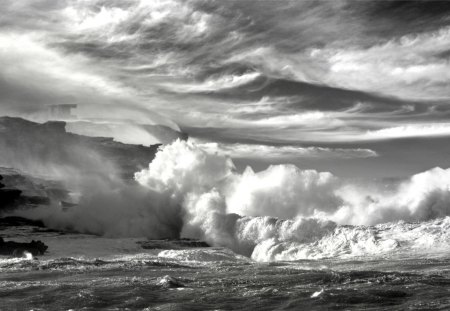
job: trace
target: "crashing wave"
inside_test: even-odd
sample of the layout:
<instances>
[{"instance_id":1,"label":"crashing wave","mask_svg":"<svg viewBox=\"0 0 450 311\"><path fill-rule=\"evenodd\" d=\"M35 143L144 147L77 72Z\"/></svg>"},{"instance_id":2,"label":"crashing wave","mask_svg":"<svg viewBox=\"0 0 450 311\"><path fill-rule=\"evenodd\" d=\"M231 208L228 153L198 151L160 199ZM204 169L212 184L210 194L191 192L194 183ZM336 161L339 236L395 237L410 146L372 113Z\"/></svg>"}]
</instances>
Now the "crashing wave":
<instances>
[{"instance_id":1,"label":"crashing wave","mask_svg":"<svg viewBox=\"0 0 450 311\"><path fill-rule=\"evenodd\" d=\"M136 180L142 185L167 194L181 205L183 216L182 236L204 239L213 245L225 246L259 261L274 260L288 260L342 256L375 255L401 249L413 249L425 246L438 247L449 243L449 218L429 220L450 215L447 202L450 195L447 178L450 170L435 169L414 176L410 179L395 185L387 192L382 185L373 185L366 187L340 179L329 173L323 173L312 170L302 170L292 165L281 165L269 167L266 171L255 173L250 169L241 174L235 172L233 164L229 158L215 154L209 154L192 143L179 141L162 149L147 169L136 174ZM400 220L429 222L409 224L403 222L372 226L363 226ZM360 226L339 226L335 221L341 224L354 223ZM269 215L274 217L258 217L258 214ZM425 236L429 237L427 241L423 240Z\"/></svg>"},{"instance_id":2,"label":"crashing wave","mask_svg":"<svg viewBox=\"0 0 450 311\"><path fill-rule=\"evenodd\" d=\"M255 261L288 261L306 259L316 259L334 257L382 256L398 254L416 254L425 255L447 253L450 242L450 216L430 221L417 223L408 223L402 222L383 224L372 226L338 226L326 235L313 241L304 243L294 239L282 240L274 238L267 239L257 244L251 256Z\"/></svg>"},{"instance_id":3,"label":"crashing wave","mask_svg":"<svg viewBox=\"0 0 450 311\"><path fill-rule=\"evenodd\" d=\"M274 260L290 260L339 256L358 256L366 254L374 255L405 250L438 249L449 245L450 187L450 169L435 168L395 183L359 182L340 178L330 173L311 170L303 170L293 165L277 165L255 173L250 167L242 173L237 172L231 159L226 156L205 151L191 141L177 141L159 150L148 168L135 173L136 185L115 184L114 189L95 184L85 190L77 208L64 211L47 207L25 212L30 216L42 219L48 227L68 227L73 230L111 236L146 236L153 239L182 237L202 240L213 246L225 247L259 261Z\"/></svg>"}]
</instances>

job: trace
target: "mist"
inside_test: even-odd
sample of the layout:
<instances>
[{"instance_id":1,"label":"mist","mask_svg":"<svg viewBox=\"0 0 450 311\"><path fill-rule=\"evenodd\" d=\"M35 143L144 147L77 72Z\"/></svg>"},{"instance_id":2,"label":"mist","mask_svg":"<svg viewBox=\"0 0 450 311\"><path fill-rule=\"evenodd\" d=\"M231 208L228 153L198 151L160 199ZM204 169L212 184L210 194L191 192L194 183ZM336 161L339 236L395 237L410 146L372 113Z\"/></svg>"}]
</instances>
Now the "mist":
<instances>
[{"instance_id":1,"label":"mist","mask_svg":"<svg viewBox=\"0 0 450 311\"><path fill-rule=\"evenodd\" d=\"M78 205L65 210L56 205L41 207L30 210L15 211L15 214L43 220L48 227L115 237L180 238L202 239L215 246L224 246L244 255L264 258L268 253L268 245L292 242L303 247L314 241L328 238L340 230L349 230L357 235L359 226L369 226L385 223L433 221L450 215L450 187L448 183L450 170L438 168L414 175L402 181L386 183L382 181L365 182L337 177L330 173L307 170L291 165L277 165L256 173L249 167L240 174L229 157L203 150L193 142L177 140L173 143L160 148L147 168L135 173L135 181L125 181L112 177L106 169L98 173L95 178L78 176L81 195ZM355 229L346 229L341 225L353 225ZM65 179L69 180L73 177L66 174Z\"/></svg>"}]
</instances>

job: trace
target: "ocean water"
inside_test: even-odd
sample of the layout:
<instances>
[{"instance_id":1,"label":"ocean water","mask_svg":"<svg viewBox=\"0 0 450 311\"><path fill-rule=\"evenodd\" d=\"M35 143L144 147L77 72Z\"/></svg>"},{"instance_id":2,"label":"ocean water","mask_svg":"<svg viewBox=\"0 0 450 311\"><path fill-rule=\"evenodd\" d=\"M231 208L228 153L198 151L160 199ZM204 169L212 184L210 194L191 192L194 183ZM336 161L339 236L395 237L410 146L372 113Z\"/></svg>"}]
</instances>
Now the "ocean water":
<instances>
[{"instance_id":1,"label":"ocean water","mask_svg":"<svg viewBox=\"0 0 450 311\"><path fill-rule=\"evenodd\" d=\"M49 252L37 258L10 258L4 257L0 259L0 310L237 310L448 310L450 306L450 257L448 252L429 249L415 249L408 245L408 251L397 248L364 255L351 247L337 255L318 259L278 260L255 260L235 253L229 249L220 247L190 247L189 243L164 240L147 240L143 238L111 238L82 234L65 234L29 227L18 227L3 230L4 239L26 240L39 238L49 245ZM336 232L335 243L350 236ZM413 234L409 228L410 224L396 224ZM319 247L320 241L315 241L309 245Z\"/></svg>"},{"instance_id":2,"label":"ocean water","mask_svg":"<svg viewBox=\"0 0 450 311\"><path fill-rule=\"evenodd\" d=\"M449 209L450 169L435 168L415 175L393 185L380 180L368 185L357 181L341 179L327 172L301 169L292 165L277 165L256 173L249 167L243 172L236 171L232 160L224 155L208 153L193 142L178 141L160 148L148 167L134 174L134 182L111 177L106 169L95 175L80 175L78 187L79 199L70 207L64 207L51 195L49 205L27 206L12 210L9 214L42 221L45 227L16 226L1 227L0 235L6 240L23 241L40 240L49 246L48 252L37 258L0 258L0 310L330 310L448 310L450 306L450 222ZM193 241L206 241L208 247Z\"/></svg>"}]
</instances>

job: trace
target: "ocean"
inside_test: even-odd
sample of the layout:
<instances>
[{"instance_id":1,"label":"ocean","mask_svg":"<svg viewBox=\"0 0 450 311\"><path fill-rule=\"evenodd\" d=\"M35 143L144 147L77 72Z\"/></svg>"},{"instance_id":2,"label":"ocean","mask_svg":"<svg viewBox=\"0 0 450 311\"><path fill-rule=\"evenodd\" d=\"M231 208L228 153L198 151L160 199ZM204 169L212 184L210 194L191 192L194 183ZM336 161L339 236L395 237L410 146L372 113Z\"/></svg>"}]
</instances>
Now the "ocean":
<instances>
[{"instance_id":1,"label":"ocean","mask_svg":"<svg viewBox=\"0 0 450 311\"><path fill-rule=\"evenodd\" d=\"M448 244L450 217L434 221L436 226L434 234L440 234L444 236L433 240L433 234L417 230L417 225L395 224L397 230L428 243L420 245L397 246L389 250L380 250L364 254L354 237L337 232L332 243L341 244L340 253L334 256L328 255L318 259L276 260L253 260L222 247L202 247L190 240L150 240L143 238L108 238L86 234L64 233L29 226L11 227L2 231L5 240L27 241L32 238L44 241L49 247L47 254L33 258L13 258L3 257L0 261L0 310L307 310L448 310L450 306L450 258L447 251L437 252L432 247L436 241L445 239ZM318 247L323 241L311 242L311 247ZM374 247L384 243L380 240ZM371 231L377 228L364 228Z\"/></svg>"}]
</instances>

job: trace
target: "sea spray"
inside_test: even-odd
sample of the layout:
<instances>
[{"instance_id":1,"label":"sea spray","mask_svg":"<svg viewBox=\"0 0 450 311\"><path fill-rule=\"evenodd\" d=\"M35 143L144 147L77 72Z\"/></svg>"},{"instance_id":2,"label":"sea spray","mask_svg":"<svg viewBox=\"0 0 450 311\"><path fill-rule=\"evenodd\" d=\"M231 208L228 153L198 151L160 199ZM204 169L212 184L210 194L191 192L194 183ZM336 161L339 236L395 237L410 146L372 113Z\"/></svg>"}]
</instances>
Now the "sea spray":
<instances>
[{"instance_id":1,"label":"sea spray","mask_svg":"<svg viewBox=\"0 0 450 311\"><path fill-rule=\"evenodd\" d=\"M448 204L449 198L450 171L438 168L414 176L396 184L391 183L388 189L381 183L365 184L336 177L330 173L301 169L292 165L277 165L260 172L255 172L249 168L242 173L237 172L231 159L218 153L212 154L201 149L193 142L179 140L160 149L147 169L135 173L136 184L112 178L97 178L82 189L82 196L78 206L64 210L57 206L15 212L24 216L43 219L47 226L116 237L145 236L149 238L183 237L202 239L215 246L224 246L256 260L283 260L389 252L406 246L448 244L448 218L441 218L450 215ZM432 221L441 221L440 230L427 233L429 243L420 242L415 232L425 233L420 225L413 227L395 221ZM391 236L380 237L381 227L366 226L385 222L394 222L386 228L392 231ZM397 233L403 230L410 233L399 237Z\"/></svg>"},{"instance_id":2,"label":"sea spray","mask_svg":"<svg viewBox=\"0 0 450 311\"><path fill-rule=\"evenodd\" d=\"M334 252L351 254L358 244L358 236L362 236L361 243L374 242L361 250L361 254L372 249L378 251L395 249L398 244L393 240L377 242L373 234L361 234L374 231L367 226L360 230L355 227L337 227L336 220L341 224L349 224L359 220L361 225L401 220L425 220L449 214L446 205L427 204L427 202L444 202L448 194L445 190L445 182L446 170L436 169L414 176L410 179L393 186L389 191L375 191L384 187L378 184L367 187L341 179L329 173L323 173L312 170L303 170L292 165L271 166L267 170L256 173L249 168L241 175L234 170L234 166L228 157L217 154L209 154L199 148L193 142L178 141L169 146L162 148L148 168L136 174L136 180L142 185L168 194L179 201L183 215L183 227L180 234L187 237L203 239L214 245L229 247L239 253L251 256L257 245L259 254L262 246L271 244L271 253L275 246L286 248L285 243L291 243L295 249L300 245L316 242L327 236L337 235L342 238L338 231L346 232L347 228L356 234L349 242L342 242L343 248L353 248L346 251L339 249ZM426 180L432 178L438 179L430 189ZM309 250L303 257L320 257L324 254L312 255ZM419 200L411 201L414 193L419 194ZM263 260L260 256L256 254L253 258ZM292 218L292 220L282 220L282 218ZM268 256L271 260L277 256ZM267 213L274 217L266 217Z\"/></svg>"},{"instance_id":3,"label":"sea spray","mask_svg":"<svg viewBox=\"0 0 450 311\"><path fill-rule=\"evenodd\" d=\"M160 149L149 168L136 173L135 177L138 183L145 187L163 193L167 193L181 204L185 212L192 213L188 205L195 208L194 200L214 190L216 198L210 207L215 210L220 198L224 201L219 209L222 213L234 213L244 216L269 216L286 219L293 219L297 217L315 217L334 221L340 224L367 225L400 220L411 221L421 221L450 215L450 169L435 168L396 183L385 183L381 181L365 182L340 178L329 173L312 170L304 170L293 165L275 165L256 173L249 167L241 174L236 171L232 162L228 157L206 152L190 141L177 141Z\"/></svg>"}]
</instances>

